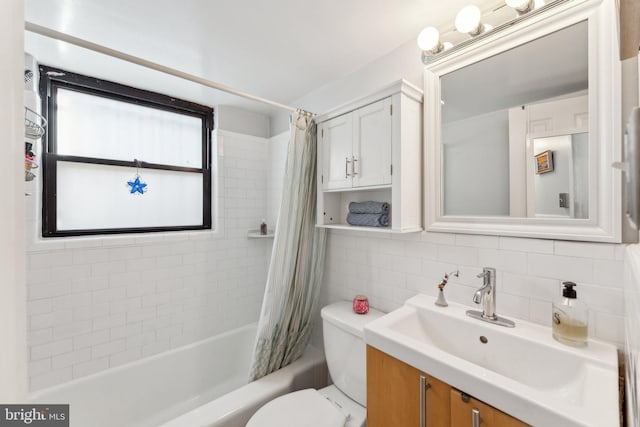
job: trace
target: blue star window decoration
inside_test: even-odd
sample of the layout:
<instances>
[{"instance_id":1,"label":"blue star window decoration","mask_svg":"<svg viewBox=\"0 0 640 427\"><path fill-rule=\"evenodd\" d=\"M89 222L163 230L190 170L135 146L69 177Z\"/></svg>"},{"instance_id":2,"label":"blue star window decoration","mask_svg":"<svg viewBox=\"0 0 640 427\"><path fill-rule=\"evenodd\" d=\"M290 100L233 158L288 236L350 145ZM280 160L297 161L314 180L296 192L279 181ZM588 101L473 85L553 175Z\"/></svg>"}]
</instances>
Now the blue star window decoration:
<instances>
[{"instance_id":1,"label":"blue star window decoration","mask_svg":"<svg viewBox=\"0 0 640 427\"><path fill-rule=\"evenodd\" d=\"M148 184L141 180L138 170L141 165L140 161L136 159L133 160L136 162L136 173L133 179L127 182L128 186L130 186L130 194L136 194L143 195L148 189Z\"/></svg>"}]
</instances>

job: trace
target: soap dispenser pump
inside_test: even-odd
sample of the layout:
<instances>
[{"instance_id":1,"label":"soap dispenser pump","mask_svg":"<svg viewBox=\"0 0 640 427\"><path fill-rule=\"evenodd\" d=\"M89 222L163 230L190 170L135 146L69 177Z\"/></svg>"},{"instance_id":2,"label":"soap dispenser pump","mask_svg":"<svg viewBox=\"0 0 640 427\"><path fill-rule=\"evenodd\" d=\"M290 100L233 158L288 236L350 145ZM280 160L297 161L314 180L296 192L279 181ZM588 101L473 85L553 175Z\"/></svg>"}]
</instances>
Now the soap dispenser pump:
<instances>
[{"instance_id":1,"label":"soap dispenser pump","mask_svg":"<svg viewBox=\"0 0 640 427\"><path fill-rule=\"evenodd\" d=\"M562 297L555 300L552 309L552 331L553 338L560 342L573 346L583 346L587 345L588 331L588 311L586 305L577 300L576 284L573 282L563 282Z\"/></svg>"}]
</instances>

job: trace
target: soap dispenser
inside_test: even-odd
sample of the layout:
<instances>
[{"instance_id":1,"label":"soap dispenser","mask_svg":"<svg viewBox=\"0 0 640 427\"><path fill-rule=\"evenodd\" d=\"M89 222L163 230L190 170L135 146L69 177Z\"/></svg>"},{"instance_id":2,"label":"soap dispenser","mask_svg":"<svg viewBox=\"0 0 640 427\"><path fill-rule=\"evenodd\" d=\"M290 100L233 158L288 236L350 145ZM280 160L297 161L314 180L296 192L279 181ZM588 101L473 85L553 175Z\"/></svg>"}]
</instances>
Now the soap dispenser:
<instances>
[{"instance_id":1,"label":"soap dispenser","mask_svg":"<svg viewBox=\"0 0 640 427\"><path fill-rule=\"evenodd\" d=\"M577 300L577 293L574 287L577 286L574 282L563 282L562 297L557 299L553 302L552 313L552 332L553 338L560 342L573 346L583 346L587 345L588 331L588 311L586 305Z\"/></svg>"}]
</instances>

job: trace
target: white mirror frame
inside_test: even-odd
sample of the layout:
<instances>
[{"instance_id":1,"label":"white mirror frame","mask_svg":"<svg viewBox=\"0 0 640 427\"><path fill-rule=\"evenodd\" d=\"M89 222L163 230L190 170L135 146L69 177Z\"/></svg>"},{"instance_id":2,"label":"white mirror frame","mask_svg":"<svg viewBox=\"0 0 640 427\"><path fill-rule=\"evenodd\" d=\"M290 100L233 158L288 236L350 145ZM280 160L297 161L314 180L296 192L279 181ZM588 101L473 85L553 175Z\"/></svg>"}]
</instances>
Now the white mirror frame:
<instances>
[{"instance_id":1,"label":"white mirror frame","mask_svg":"<svg viewBox=\"0 0 640 427\"><path fill-rule=\"evenodd\" d=\"M616 8L614 0L575 0L567 2L452 53L441 60L426 66L424 72L425 188L427 192L425 199L425 223L427 231L513 236L568 240L607 242L622 242L622 173L611 166L613 162L620 162L622 152L621 121L621 70L618 52ZM590 219L565 219L510 217L462 216L443 215L440 76L477 62L564 28L588 19L588 77L589 127L590 139L596 143L590 146L590 158L594 159L590 169Z\"/></svg>"}]
</instances>

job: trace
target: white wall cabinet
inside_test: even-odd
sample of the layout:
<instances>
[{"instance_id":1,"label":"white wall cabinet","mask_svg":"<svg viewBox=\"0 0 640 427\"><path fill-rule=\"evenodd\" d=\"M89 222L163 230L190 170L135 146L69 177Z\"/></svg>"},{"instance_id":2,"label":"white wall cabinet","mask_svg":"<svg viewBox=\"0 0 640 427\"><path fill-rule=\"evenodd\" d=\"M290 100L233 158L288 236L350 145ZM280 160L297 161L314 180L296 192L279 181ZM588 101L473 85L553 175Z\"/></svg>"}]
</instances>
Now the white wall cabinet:
<instances>
[{"instance_id":1,"label":"white wall cabinet","mask_svg":"<svg viewBox=\"0 0 640 427\"><path fill-rule=\"evenodd\" d=\"M353 131L353 122L351 114L345 114L328 121L322 124L318 127L318 132L319 140L322 141L322 167L321 182L323 190L352 188L352 173L353 151L352 147Z\"/></svg>"},{"instance_id":2,"label":"white wall cabinet","mask_svg":"<svg viewBox=\"0 0 640 427\"><path fill-rule=\"evenodd\" d=\"M321 179L323 190L349 189L355 187L368 187L386 185L391 185L392 115L391 97L389 97L369 105L326 121L319 126L319 132L323 147L322 154L323 159Z\"/></svg>"},{"instance_id":3,"label":"white wall cabinet","mask_svg":"<svg viewBox=\"0 0 640 427\"><path fill-rule=\"evenodd\" d=\"M349 228L391 232L412 232L421 230L421 197L422 193L421 178L421 118L422 94L419 89L402 80L368 97L348 104L318 117L318 206L317 225L334 228ZM370 200L389 202L391 206L390 227L353 227L347 224L348 205L352 201L365 201Z\"/></svg>"}]
</instances>

